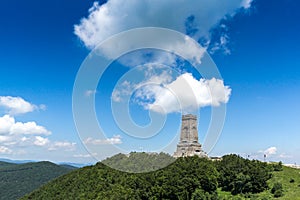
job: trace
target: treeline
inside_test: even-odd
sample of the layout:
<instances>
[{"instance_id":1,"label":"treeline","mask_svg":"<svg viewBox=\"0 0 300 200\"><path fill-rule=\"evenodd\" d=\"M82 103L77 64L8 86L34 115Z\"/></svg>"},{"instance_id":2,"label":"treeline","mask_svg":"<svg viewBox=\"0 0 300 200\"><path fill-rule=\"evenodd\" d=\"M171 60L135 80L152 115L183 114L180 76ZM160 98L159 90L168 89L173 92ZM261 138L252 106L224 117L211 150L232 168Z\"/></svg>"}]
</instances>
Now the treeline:
<instances>
[{"instance_id":1,"label":"treeline","mask_svg":"<svg viewBox=\"0 0 300 200\"><path fill-rule=\"evenodd\" d=\"M23 198L24 199L107 199L111 200L132 199L136 200L141 199L184 199L194 199L221 199L218 195L217 189L231 192L233 195L240 194L252 194L261 192L268 188L267 181L272 176L273 166L262 162L244 159L236 155L228 155L223 157L221 161L212 161L205 158L193 157L179 158L174 162L165 168L155 171L147 173L128 173L119 171L106 166L102 163L98 163L94 166L87 167L74 171L55 180L44 186L38 190ZM115 163L115 165L130 163L130 159L140 159L145 162L145 154L135 153L133 157L119 155L111 160L106 160L106 162ZM157 157L165 157L165 154L158 154L155 159L162 161ZM141 167L144 171L146 165ZM123 169L129 169L126 165Z\"/></svg>"},{"instance_id":2,"label":"treeline","mask_svg":"<svg viewBox=\"0 0 300 200\"><path fill-rule=\"evenodd\" d=\"M220 172L218 180L219 186L225 191L230 191L233 195L238 194L254 193L258 193L263 191L268 188L267 180L269 180L272 176L271 171L273 171L273 167L267 164L256 160L252 160L244 159L236 155L228 155L223 157L222 161L216 163L216 166L219 172Z\"/></svg>"}]
</instances>

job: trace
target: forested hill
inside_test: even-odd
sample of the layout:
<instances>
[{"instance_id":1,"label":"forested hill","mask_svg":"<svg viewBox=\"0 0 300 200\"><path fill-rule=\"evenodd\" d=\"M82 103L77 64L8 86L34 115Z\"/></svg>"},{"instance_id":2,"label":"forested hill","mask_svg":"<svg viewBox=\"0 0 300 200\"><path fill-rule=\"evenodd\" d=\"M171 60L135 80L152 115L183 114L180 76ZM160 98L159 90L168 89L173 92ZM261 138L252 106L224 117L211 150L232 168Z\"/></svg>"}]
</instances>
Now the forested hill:
<instances>
[{"instance_id":1,"label":"forested hill","mask_svg":"<svg viewBox=\"0 0 300 200\"><path fill-rule=\"evenodd\" d=\"M221 161L213 161L203 158L193 157L179 158L173 163L167 167L159 170L147 173L128 173L119 171L106 166L100 162L93 166L81 168L52 181L26 196L22 199L105 199L109 200L114 199L118 200L127 199L175 199L232 199L257 198L260 194L264 194L268 197L273 198L275 192L281 190L276 188L271 192L272 185L268 184L273 176L274 170L278 171L282 170L281 164L269 164L261 162L244 159L236 155L228 155L223 157ZM119 155L105 162L113 162L131 165L130 158L145 160L145 154L140 153L136 153L133 157L129 156ZM163 156L159 154L155 156Z\"/></svg>"},{"instance_id":2,"label":"forested hill","mask_svg":"<svg viewBox=\"0 0 300 200\"><path fill-rule=\"evenodd\" d=\"M0 200L13 200L17 199L34 190L38 188L42 185L55 178L59 176L67 173L74 169L69 166L63 166L57 165L53 163L44 161L45 162L38 162L21 164L17 164L5 162L0 162Z\"/></svg>"},{"instance_id":3,"label":"forested hill","mask_svg":"<svg viewBox=\"0 0 300 200\"><path fill-rule=\"evenodd\" d=\"M138 173L154 171L165 167L169 165L175 161L176 159L168 154L164 153L154 153L136 152L132 152L128 155L120 154L118 154L107 159L101 162L115 169L126 172L131 172Z\"/></svg>"}]
</instances>

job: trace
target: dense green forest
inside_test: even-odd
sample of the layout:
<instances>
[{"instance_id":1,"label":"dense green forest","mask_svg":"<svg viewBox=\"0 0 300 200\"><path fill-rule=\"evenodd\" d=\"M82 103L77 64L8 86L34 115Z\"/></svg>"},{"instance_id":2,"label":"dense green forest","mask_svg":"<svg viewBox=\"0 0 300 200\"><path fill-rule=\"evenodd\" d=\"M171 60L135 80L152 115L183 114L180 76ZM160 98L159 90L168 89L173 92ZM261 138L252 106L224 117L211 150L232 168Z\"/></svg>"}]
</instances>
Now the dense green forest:
<instances>
[{"instance_id":1,"label":"dense green forest","mask_svg":"<svg viewBox=\"0 0 300 200\"><path fill-rule=\"evenodd\" d=\"M126 172L133 172L138 173L154 171L165 167L169 165L175 161L176 159L168 154L162 153L156 154L158 153L147 153L143 152L139 153L135 152L131 152L129 155L119 154L118 154L107 159L101 162L115 169Z\"/></svg>"},{"instance_id":2,"label":"dense green forest","mask_svg":"<svg viewBox=\"0 0 300 200\"><path fill-rule=\"evenodd\" d=\"M26 196L22 199L114 199L118 200L125 199L194 199L243 199L247 198L254 199L269 199L286 195L282 185L277 188L275 182L269 182L274 178L274 174L281 173L284 168L281 163L269 164L258 161L244 159L236 155L228 155L223 157L221 161L212 161L205 158L193 157L179 158L170 165L165 168L156 171L145 173L128 173L119 171L111 168L100 162L95 165L82 168L65 175L43 186L37 190ZM130 165L132 159L144 161L146 156L145 153L134 153L129 156L117 155L105 161L106 162L125 165ZM159 157L166 157L166 154L157 154L151 157L153 162L161 160ZM146 170L148 165L150 169L157 164L142 165L140 169ZM128 169L128 166L123 166L123 169ZM265 195L261 198L261 194ZM300 183L293 183L295 185Z\"/></svg>"},{"instance_id":3,"label":"dense green forest","mask_svg":"<svg viewBox=\"0 0 300 200\"><path fill-rule=\"evenodd\" d=\"M59 176L68 173L75 168L68 166L61 166L54 164L50 162L41 162L21 164L16 164L4 162L0 162L0 200L14 200L19 198L39 187L49 181Z\"/></svg>"}]
</instances>

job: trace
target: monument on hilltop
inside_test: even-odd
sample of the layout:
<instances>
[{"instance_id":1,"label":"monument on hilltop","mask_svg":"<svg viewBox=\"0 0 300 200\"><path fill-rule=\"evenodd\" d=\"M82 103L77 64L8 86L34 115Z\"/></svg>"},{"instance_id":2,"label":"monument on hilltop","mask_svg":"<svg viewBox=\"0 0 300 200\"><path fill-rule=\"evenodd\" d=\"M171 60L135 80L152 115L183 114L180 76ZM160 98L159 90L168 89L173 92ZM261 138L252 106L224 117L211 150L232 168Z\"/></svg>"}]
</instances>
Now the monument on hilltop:
<instances>
[{"instance_id":1,"label":"monument on hilltop","mask_svg":"<svg viewBox=\"0 0 300 200\"><path fill-rule=\"evenodd\" d=\"M177 146L177 149L173 156L176 157L181 157L192 156L196 155L200 157L208 157L206 153L202 150L202 146L201 145L198 141L197 117L197 116L190 114L186 114L188 115L182 115L181 131L180 136L180 140Z\"/></svg>"}]
</instances>

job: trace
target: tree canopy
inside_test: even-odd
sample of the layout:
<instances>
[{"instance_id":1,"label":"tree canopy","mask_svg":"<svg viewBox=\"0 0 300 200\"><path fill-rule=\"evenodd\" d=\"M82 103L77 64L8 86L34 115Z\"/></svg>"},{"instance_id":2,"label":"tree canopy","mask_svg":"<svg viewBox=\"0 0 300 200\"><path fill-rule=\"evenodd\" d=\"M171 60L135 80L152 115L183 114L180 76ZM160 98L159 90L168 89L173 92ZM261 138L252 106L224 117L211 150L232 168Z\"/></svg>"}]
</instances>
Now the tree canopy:
<instances>
[{"instance_id":1,"label":"tree canopy","mask_svg":"<svg viewBox=\"0 0 300 200\"><path fill-rule=\"evenodd\" d=\"M205 158L193 157L189 157L179 158L174 162L165 168L146 173L128 173L119 171L111 168L100 162L93 166L89 166L74 171L55 180L26 196L22 199L119 199L153 199L187 199L218 199L218 195L217 191L218 187L225 191L229 191L233 194L246 193L258 193L268 188L267 180L271 178L271 174L272 168L265 163L247 160L235 155L229 155L223 157L222 161L213 161ZM147 155L144 153L134 153L133 156L125 156L120 154L105 161L115 165L122 164L122 168L128 169L128 165L132 165L131 159L139 160L140 164L146 162ZM154 160L160 160L159 156L167 158L167 154L156 154ZM145 164L136 167L142 169L146 169Z\"/></svg>"}]
</instances>

